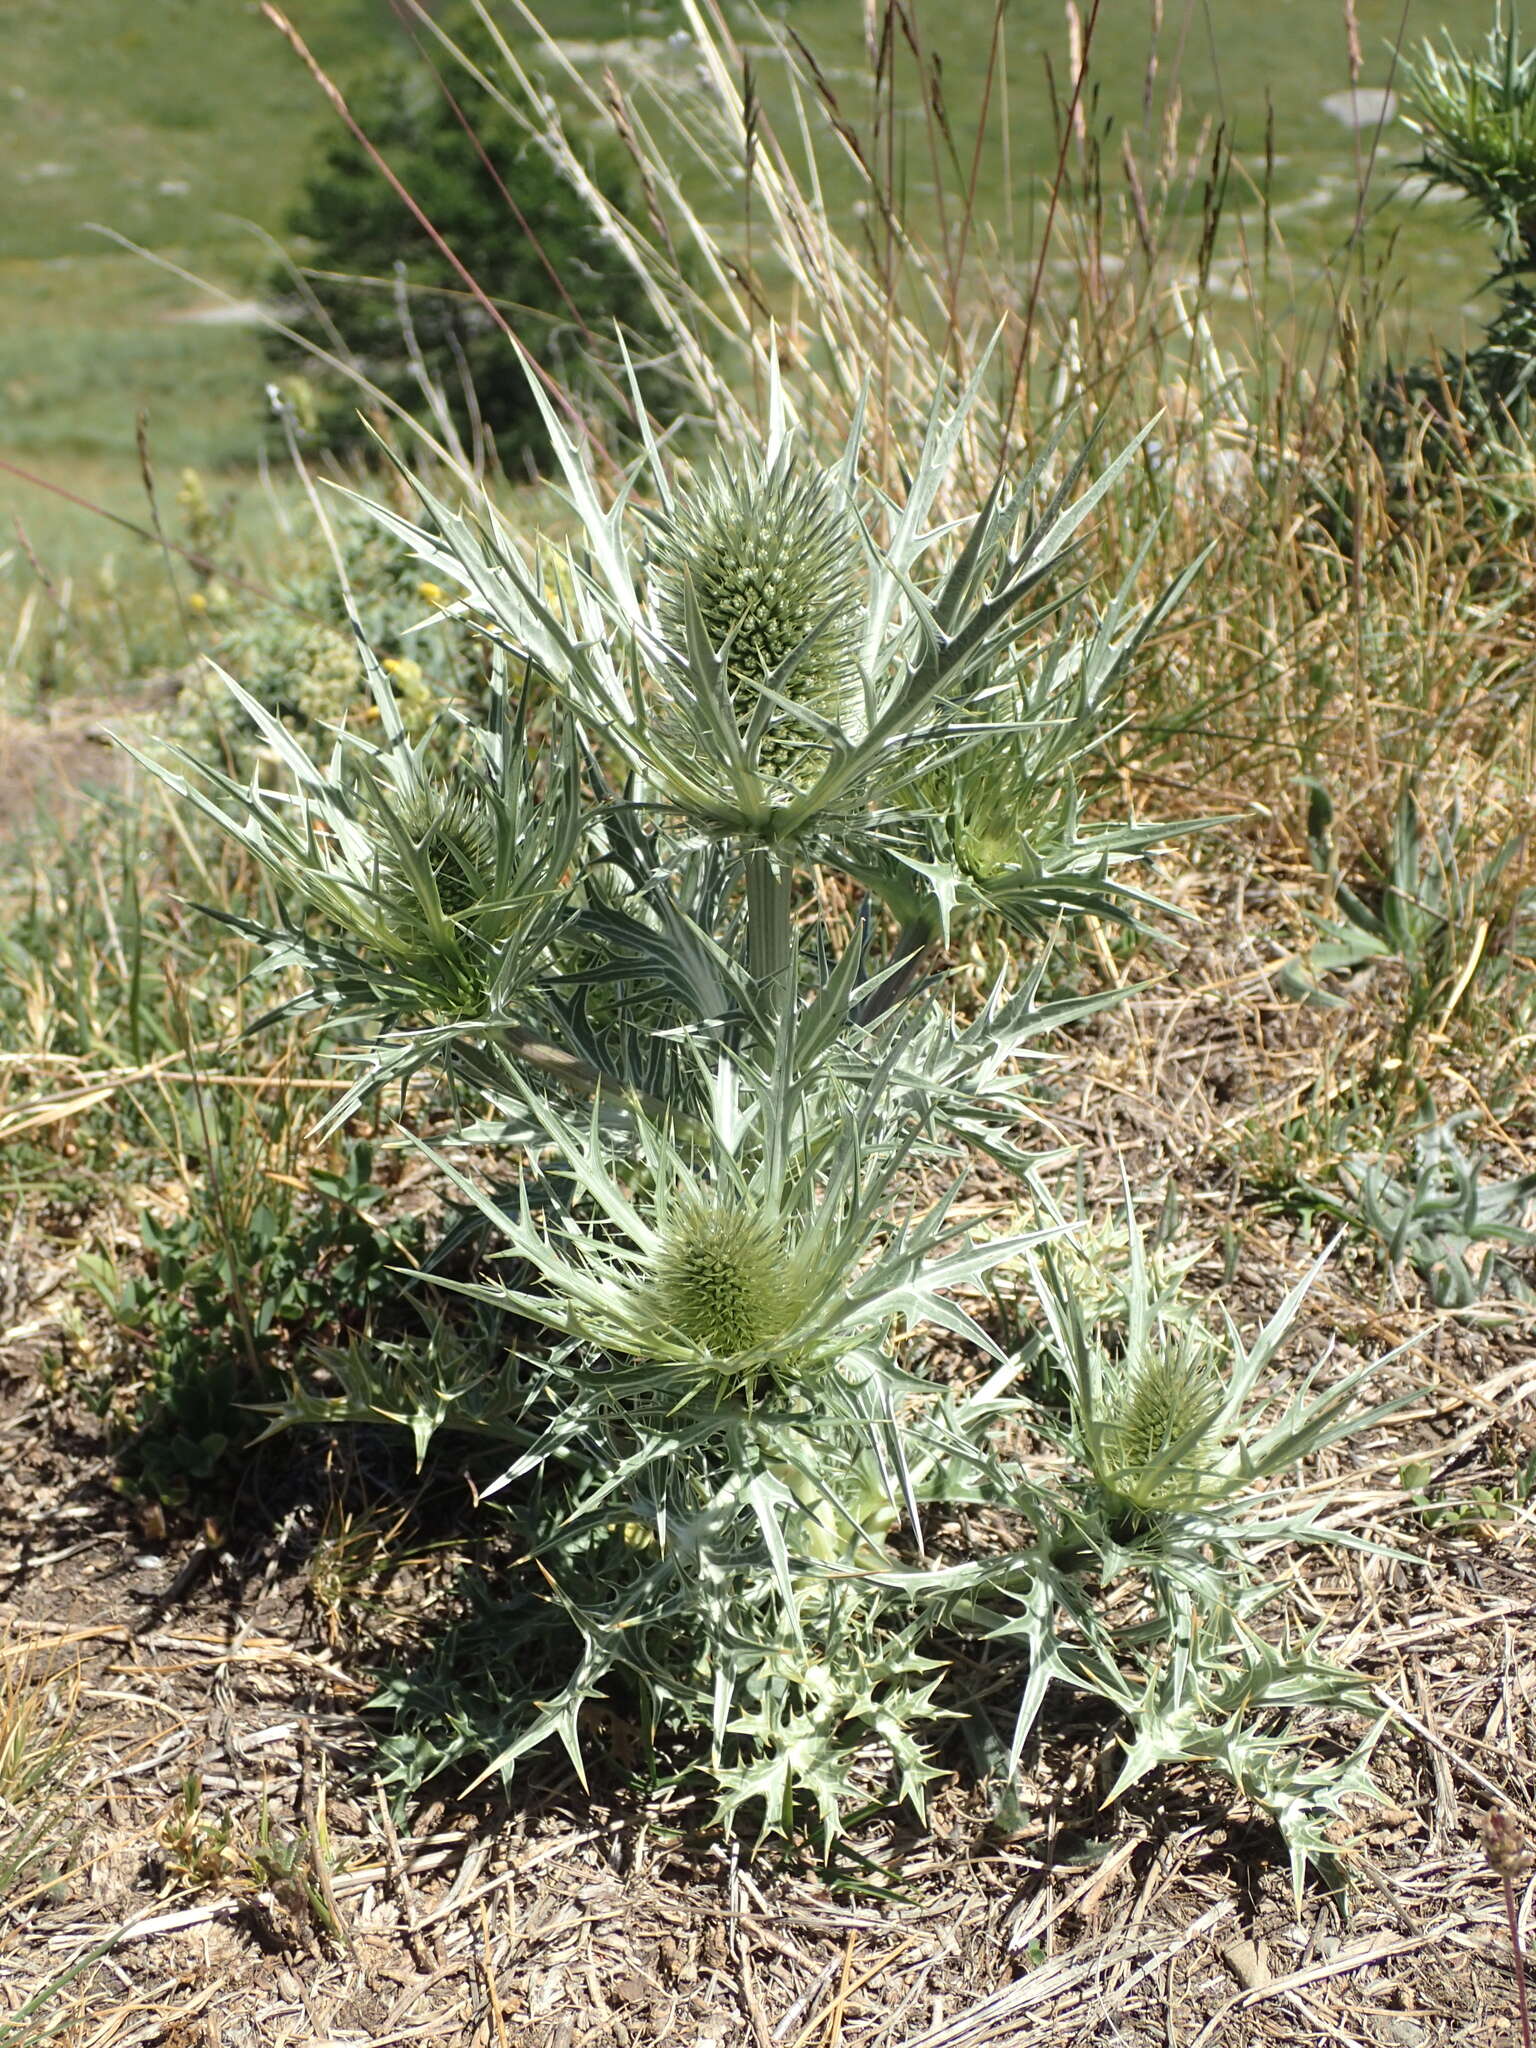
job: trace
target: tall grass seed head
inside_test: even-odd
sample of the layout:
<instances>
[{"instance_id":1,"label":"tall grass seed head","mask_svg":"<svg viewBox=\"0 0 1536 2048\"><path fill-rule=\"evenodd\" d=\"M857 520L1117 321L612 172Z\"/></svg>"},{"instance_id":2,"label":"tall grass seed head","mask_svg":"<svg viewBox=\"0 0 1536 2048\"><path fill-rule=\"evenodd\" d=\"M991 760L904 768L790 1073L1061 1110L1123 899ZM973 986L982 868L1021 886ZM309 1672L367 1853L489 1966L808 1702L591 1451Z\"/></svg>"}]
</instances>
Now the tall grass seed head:
<instances>
[{"instance_id":1,"label":"tall grass seed head","mask_svg":"<svg viewBox=\"0 0 1536 2048\"><path fill-rule=\"evenodd\" d=\"M675 649L685 646L685 590L689 581L712 647L727 647L727 685L743 727L752 717L759 687L815 632L815 637L781 693L833 723L847 723L861 704L859 550L851 522L825 475L813 470L798 474L786 458L763 473L735 472L720 465L681 499L656 551L657 613L664 636ZM796 730L788 714L775 712L776 733L764 746L764 764L776 773L792 772L798 753L815 738L810 725Z\"/></svg>"}]
</instances>

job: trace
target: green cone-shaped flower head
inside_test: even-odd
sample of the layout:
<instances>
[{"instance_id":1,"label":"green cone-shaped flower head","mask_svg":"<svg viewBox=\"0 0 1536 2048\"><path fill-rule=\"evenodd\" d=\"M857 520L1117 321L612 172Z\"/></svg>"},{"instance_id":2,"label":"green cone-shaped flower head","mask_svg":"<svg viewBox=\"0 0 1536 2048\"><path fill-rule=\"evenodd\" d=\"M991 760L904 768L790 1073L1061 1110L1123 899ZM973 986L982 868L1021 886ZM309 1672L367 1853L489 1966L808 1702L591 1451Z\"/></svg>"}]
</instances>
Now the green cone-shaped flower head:
<instances>
[{"instance_id":1,"label":"green cone-shaped flower head","mask_svg":"<svg viewBox=\"0 0 1536 2048\"><path fill-rule=\"evenodd\" d=\"M1181 1339L1168 1338L1126 1370L1124 1378L1108 1395L1102 1440L1102 1477L1123 1500L1145 1511L1194 1507L1205 1494L1204 1474L1215 1449L1203 1436L1222 1408L1222 1385L1205 1347L1187 1335Z\"/></svg>"},{"instance_id":2,"label":"green cone-shaped flower head","mask_svg":"<svg viewBox=\"0 0 1536 2048\"><path fill-rule=\"evenodd\" d=\"M443 913L452 920L462 917L494 899L497 873L497 837L489 790L477 779L464 772L440 787L427 788L398 810L396 816L430 869ZM399 849L392 843L381 849L381 879L404 890L411 887Z\"/></svg>"},{"instance_id":3,"label":"green cone-shaped flower head","mask_svg":"<svg viewBox=\"0 0 1536 2048\"><path fill-rule=\"evenodd\" d=\"M774 1349L794 1332L804 1318L809 1292L804 1262L795 1256L780 1225L770 1216L738 1199L688 1198L667 1219L653 1273L655 1307L660 1321L723 1365L793 1364L789 1358L774 1359Z\"/></svg>"},{"instance_id":4,"label":"green cone-shaped flower head","mask_svg":"<svg viewBox=\"0 0 1536 2048\"><path fill-rule=\"evenodd\" d=\"M678 502L657 550L658 618L664 636L675 650L686 647L686 588L690 587L712 647L726 650L726 682L743 728L750 719L762 684L814 634L792 675L779 686L780 695L835 723L846 723L862 703L858 651L861 624L858 542L848 514L828 477L814 468L799 469L788 452L765 470L716 468ZM815 746L814 726L777 711L761 758L771 773L793 773L796 758Z\"/></svg>"},{"instance_id":5,"label":"green cone-shaped flower head","mask_svg":"<svg viewBox=\"0 0 1536 2048\"><path fill-rule=\"evenodd\" d=\"M1112 1424L1117 1452L1129 1470L1146 1466L1180 1445L1196 1439L1220 1407L1220 1386L1207 1360L1191 1357L1178 1347L1167 1347L1145 1361L1130 1378L1120 1398Z\"/></svg>"}]
</instances>

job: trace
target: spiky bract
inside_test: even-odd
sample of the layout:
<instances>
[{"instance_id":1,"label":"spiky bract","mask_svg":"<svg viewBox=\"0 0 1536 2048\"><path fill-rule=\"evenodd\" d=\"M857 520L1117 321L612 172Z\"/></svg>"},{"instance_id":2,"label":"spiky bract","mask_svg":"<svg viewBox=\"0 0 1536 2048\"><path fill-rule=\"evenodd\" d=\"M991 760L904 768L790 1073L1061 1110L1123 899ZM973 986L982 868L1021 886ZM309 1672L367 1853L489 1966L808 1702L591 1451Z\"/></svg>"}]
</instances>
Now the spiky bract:
<instances>
[{"instance_id":1,"label":"spiky bract","mask_svg":"<svg viewBox=\"0 0 1536 2048\"><path fill-rule=\"evenodd\" d=\"M428 866L443 914L455 920L494 902L496 894L497 836L489 789L465 772L439 787L423 787L400 810L396 819ZM381 851L381 880L386 884L408 889L410 884L397 848L393 844Z\"/></svg>"},{"instance_id":2,"label":"spiky bract","mask_svg":"<svg viewBox=\"0 0 1536 2048\"><path fill-rule=\"evenodd\" d=\"M1059 806L1063 783L1052 742L1068 724L1064 718L1028 731L1010 722L1027 716L1026 707L1015 698L987 710L995 727L970 754L955 762L947 775L935 777L929 795L947 813L958 866L973 883L986 887L1035 864L1029 839Z\"/></svg>"}]
</instances>

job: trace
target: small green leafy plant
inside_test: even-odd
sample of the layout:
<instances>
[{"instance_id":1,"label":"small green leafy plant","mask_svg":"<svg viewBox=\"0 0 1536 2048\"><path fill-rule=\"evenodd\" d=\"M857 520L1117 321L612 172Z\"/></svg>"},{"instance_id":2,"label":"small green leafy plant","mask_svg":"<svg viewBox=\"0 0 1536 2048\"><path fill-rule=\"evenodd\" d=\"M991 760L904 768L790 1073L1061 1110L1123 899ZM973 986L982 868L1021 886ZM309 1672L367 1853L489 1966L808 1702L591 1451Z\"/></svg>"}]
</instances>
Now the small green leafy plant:
<instances>
[{"instance_id":1,"label":"small green leafy plant","mask_svg":"<svg viewBox=\"0 0 1536 2048\"><path fill-rule=\"evenodd\" d=\"M1388 1023L1377 1056L1361 1076L1362 1090L1388 1109L1388 1122L1398 1121L1403 1096L1428 1082L1426 1067L1451 1032L1463 1061L1477 1060L1497 1101L1518 1087L1520 1064L1508 1041L1520 1039L1536 990L1531 961L1536 901L1526 879L1527 835L1514 832L1489 848L1453 802L1435 825L1427 824L1413 789L1405 784L1395 804L1387 844L1375 862L1374 887L1345 879L1334 838L1334 807L1325 789L1313 783L1309 791L1308 834L1313 860L1329 883L1336 915L1312 918L1321 936L1280 970L1278 986L1291 997L1320 1007L1343 1008L1370 994Z\"/></svg>"},{"instance_id":2,"label":"small green leafy plant","mask_svg":"<svg viewBox=\"0 0 1536 2048\"><path fill-rule=\"evenodd\" d=\"M1492 922L1518 923L1523 904L1511 901L1511 883L1525 844L1516 836L1468 873L1466 847L1469 838L1456 807L1432 829L1426 826L1415 792L1406 785L1398 797L1375 891L1363 893L1342 877L1333 835L1334 807L1328 792L1315 783L1309 789L1308 836L1314 861L1330 881L1340 917L1317 920L1322 938L1281 974L1280 985L1292 996L1336 1007L1348 998L1328 977L1352 975L1379 962L1393 962L1406 971L1409 989L1403 1004L1402 1035L1406 1042L1432 1015L1443 1019L1465 993L1482 962Z\"/></svg>"},{"instance_id":3,"label":"small green leafy plant","mask_svg":"<svg viewBox=\"0 0 1536 2048\"><path fill-rule=\"evenodd\" d=\"M1321 1206L1378 1242L1388 1266L1411 1264L1428 1285L1432 1300L1440 1307L1468 1311L1501 1295L1513 1306L1528 1305L1534 1300L1528 1263L1524 1267L1517 1254L1536 1243L1530 1217L1536 1198L1536 1172L1490 1183L1481 1178L1479 1159L1462 1148L1456 1132L1477 1113L1466 1112L1423 1128L1414 1139L1412 1179L1396 1176L1387 1161L1353 1156L1336 1169L1341 1192L1310 1190Z\"/></svg>"},{"instance_id":4,"label":"small green leafy plant","mask_svg":"<svg viewBox=\"0 0 1536 2048\"><path fill-rule=\"evenodd\" d=\"M318 1344L350 1325L367 1326L379 1309L399 1303L397 1268L411 1258L416 1230L382 1225L368 1213L377 1200L369 1144L348 1144L339 1172L311 1172L312 1206L300 1208L285 1180L266 1177L258 1190L239 1183L237 1145L222 1151L186 1212L163 1221L148 1213L142 1218L143 1264L126 1272L102 1253L82 1254L81 1271L104 1304L120 1338L136 1354L138 1391L119 1465L128 1484L170 1505L183 1505L225 1478L263 1429L259 1408L283 1394L283 1367L300 1347Z\"/></svg>"},{"instance_id":5,"label":"small green leafy plant","mask_svg":"<svg viewBox=\"0 0 1536 2048\"><path fill-rule=\"evenodd\" d=\"M1536 1454L1532 1455L1520 1470L1512 1472L1506 1482L1481 1482L1454 1494L1443 1491L1435 1461L1425 1458L1407 1459L1400 1469L1399 1479L1426 1530L1437 1533L1485 1535L1509 1527L1536 1491Z\"/></svg>"}]
</instances>

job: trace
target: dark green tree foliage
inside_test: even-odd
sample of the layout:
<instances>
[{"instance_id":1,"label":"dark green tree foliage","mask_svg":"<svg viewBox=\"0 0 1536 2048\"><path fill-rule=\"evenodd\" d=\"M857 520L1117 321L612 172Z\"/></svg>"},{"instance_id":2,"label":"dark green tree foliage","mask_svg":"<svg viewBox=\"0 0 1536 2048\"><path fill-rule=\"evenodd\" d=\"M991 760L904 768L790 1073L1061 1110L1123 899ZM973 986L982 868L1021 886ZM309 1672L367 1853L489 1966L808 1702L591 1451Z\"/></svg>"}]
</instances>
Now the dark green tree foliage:
<instances>
[{"instance_id":1,"label":"dark green tree foliage","mask_svg":"<svg viewBox=\"0 0 1536 2048\"><path fill-rule=\"evenodd\" d=\"M1536 375L1536 49L1523 46L1517 18L1499 8L1482 48L1465 55L1447 33L1439 45L1427 39L1401 69L1407 118L1422 144L1419 158L1408 166L1431 183L1460 193L1497 250L1497 265L1488 283L1496 301L1482 342L1464 355L1448 354L1385 373L1372 388L1366 422L1390 476L1401 469L1407 451L1419 441L1431 465L1464 469L1510 430L1528 434Z\"/></svg>"},{"instance_id":2,"label":"dark green tree foliage","mask_svg":"<svg viewBox=\"0 0 1536 2048\"><path fill-rule=\"evenodd\" d=\"M342 86L356 121L427 218L534 357L583 403L601 402L613 390L617 323L639 362L654 350L655 327L641 286L620 250L603 234L584 201L509 112L436 45L430 62L415 50L395 49ZM387 396L422 418L428 410L410 341L469 443L478 418L513 474L541 461L546 445L516 352L501 327L348 129L339 125L327 141L285 223L302 267L299 284L287 268L271 281L291 327L335 353L338 334L357 367ZM270 353L283 370L300 369L316 395L304 421L332 447L360 444L368 398L349 377L327 372L283 337L273 335ZM588 164L595 183L628 213L636 195L623 149L614 137L592 136ZM450 9L440 20L450 38L492 77L506 77L472 13Z\"/></svg>"}]
</instances>

